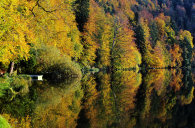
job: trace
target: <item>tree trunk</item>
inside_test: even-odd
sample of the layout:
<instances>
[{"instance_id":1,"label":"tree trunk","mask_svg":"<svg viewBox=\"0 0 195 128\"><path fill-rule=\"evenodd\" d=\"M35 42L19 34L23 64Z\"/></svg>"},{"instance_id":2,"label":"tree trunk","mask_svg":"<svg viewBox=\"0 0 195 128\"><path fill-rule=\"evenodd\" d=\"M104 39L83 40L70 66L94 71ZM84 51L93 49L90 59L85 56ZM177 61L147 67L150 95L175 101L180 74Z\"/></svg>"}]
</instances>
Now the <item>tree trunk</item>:
<instances>
[{"instance_id":1,"label":"tree trunk","mask_svg":"<svg viewBox=\"0 0 195 128\"><path fill-rule=\"evenodd\" d=\"M112 47L110 51L110 55L111 55L111 69L110 70L111 70L111 72L113 72L114 67L113 67L113 63L114 63L113 51L116 44L116 36L117 36L118 27L117 26L118 25L118 22L117 19L115 18L115 20L114 20L114 37L113 36ZM117 24L117 25L116 24Z\"/></svg>"},{"instance_id":2,"label":"tree trunk","mask_svg":"<svg viewBox=\"0 0 195 128\"><path fill-rule=\"evenodd\" d=\"M10 71L9 75L12 75L13 74L14 66L14 62L11 62Z\"/></svg>"}]
</instances>

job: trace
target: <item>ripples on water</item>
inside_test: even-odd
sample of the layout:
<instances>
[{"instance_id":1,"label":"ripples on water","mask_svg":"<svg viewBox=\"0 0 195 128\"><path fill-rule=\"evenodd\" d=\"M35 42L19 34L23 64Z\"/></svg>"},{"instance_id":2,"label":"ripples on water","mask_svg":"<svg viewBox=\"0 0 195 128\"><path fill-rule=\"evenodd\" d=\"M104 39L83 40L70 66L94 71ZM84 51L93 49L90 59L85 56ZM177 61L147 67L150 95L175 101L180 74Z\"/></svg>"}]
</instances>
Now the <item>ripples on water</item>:
<instances>
[{"instance_id":1,"label":"ripples on water","mask_svg":"<svg viewBox=\"0 0 195 128\"><path fill-rule=\"evenodd\" d=\"M0 112L3 117L8 120L8 121L12 127L20 128L26 128L30 127L35 128L111 128L185 128L191 128L195 127L195 115L194 88L195 72L191 71L173 70L149 70L148 72L143 74L132 71L119 71L112 74L109 74L101 72L94 74L85 74L81 80L76 79L68 80L64 82L55 83L43 81L44 82L33 82L33 86L31 87L29 93L23 96L17 96L11 101L7 99L0 100Z\"/></svg>"}]
</instances>

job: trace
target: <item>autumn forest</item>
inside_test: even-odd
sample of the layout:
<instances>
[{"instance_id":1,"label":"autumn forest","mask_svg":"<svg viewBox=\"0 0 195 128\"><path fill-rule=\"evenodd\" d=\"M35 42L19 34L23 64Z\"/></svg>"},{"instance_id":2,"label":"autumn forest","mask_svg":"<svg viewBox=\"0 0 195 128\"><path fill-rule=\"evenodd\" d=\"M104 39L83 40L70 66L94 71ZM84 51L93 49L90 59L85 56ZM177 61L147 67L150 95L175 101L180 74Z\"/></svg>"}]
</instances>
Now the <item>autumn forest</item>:
<instances>
[{"instance_id":1,"label":"autumn forest","mask_svg":"<svg viewBox=\"0 0 195 128\"><path fill-rule=\"evenodd\" d=\"M48 127L47 123L54 127L88 127L87 125L94 127L134 127L139 128L143 125L150 126L146 117L152 116L152 122L156 123L154 118L158 118L162 125L168 118L168 112L173 113L172 117L176 117L173 110L178 105L187 105L191 103L193 99L194 87L192 87L195 77L191 71L195 66L195 51L194 47L195 27L195 0L0 0L0 126L9 126L8 122L16 122L14 127ZM29 74L40 74L44 76L43 82L33 81ZM86 125L81 118L76 119L79 115L91 123ZM58 110L64 117L57 118ZM160 102L156 106L151 104L153 102ZM102 124L95 124L96 120L102 122ZM21 107L13 110L14 106L23 106ZM167 122L167 126L176 126ZM123 118L128 119L122 121L118 118ZM18 113L16 116L10 116L14 113ZM67 124L60 124L65 120ZM49 113L54 110L56 113ZM45 120L38 120L42 118Z\"/></svg>"},{"instance_id":2,"label":"autumn forest","mask_svg":"<svg viewBox=\"0 0 195 128\"><path fill-rule=\"evenodd\" d=\"M19 73L43 73L48 70L48 72L54 70L53 68L66 64L65 68L75 71L80 70L80 67L97 67L103 69L116 69L142 67L149 68L182 67L190 67L193 59L193 42L194 28L193 24L194 18L194 5L192 0L183 1L173 0L147 0L145 1L139 0L65 0L3 0L0 3L1 17L0 22L1 26L0 43L0 59L1 69L7 71L10 63L15 63Z\"/></svg>"}]
</instances>

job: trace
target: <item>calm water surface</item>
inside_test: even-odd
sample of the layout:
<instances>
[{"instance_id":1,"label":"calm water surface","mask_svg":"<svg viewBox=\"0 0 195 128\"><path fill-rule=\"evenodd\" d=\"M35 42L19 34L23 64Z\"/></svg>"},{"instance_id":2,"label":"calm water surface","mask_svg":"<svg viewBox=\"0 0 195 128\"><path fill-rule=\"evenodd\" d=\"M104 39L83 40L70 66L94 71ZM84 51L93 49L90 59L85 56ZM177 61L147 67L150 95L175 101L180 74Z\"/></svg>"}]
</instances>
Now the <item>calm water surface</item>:
<instances>
[{"instance_id":1,"label":"calm water surface","mask_svg":"<svg viewBox=\"0 0 195 128\"><path fill-rule=\"evenodd\" d=\"M20 128L29 128L27 127L36 128L195 128L195 110L194 89L195 71L169 70L151 70L146 73L141 74L134 71L119 71L113 74L101 72L94 74L85 74L81 80L77 79L67 80L63 82L33 82L33 85L30 89L29 94L22 96L17 96L14 98L8 98L0 101L0 114L9 121L12 127Z\"/></svg>"}]
</instances>

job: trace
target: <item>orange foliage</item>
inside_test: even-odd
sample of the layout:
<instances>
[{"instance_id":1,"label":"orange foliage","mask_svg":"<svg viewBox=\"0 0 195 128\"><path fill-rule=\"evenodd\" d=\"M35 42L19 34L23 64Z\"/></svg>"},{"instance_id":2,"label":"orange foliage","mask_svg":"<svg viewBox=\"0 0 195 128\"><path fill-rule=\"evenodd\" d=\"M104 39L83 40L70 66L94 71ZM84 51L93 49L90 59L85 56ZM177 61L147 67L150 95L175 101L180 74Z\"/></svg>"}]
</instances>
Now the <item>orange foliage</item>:
<instances>
[{"instance_id":1,"label":"orange foliage","mask_svg":"<svg viewBox=\"0 0 195 128\"><path fill-rule=\"evenodd\" d=\"M180 91L180 87L181 88L183 84L182 83L183 73L182 75L182 70L172 70L172 79L170 83L170 86L174 89L175 93L176 91Z\"/></svg>"},{"instance_id":2,"label":"orange foliage","mask_svg":"<svg viewBox=\"0 0 195 128\"><path fill-rule=\"evenodd\" d=\"M130 23L129 25L128 19L123 12L119 12L116 16L115 23L115 30L116 35L113 40L114 40L112 44L112 49L111 49L113 53L113 57L117 63L118 60L118 64L117 64L113 67L118 68L128 68L135 67L140 64L141 64L141 55L138 50L135 43L134 38L134 32L131 28Z\"/></svg>"},{"instance_id":3,"label":"orange foliage","mask_svg":"<svg viewBox=\"0 0 195 128\"><path fill-rule=\"evenodd\" d=\"M169 52L170 52L172 60L171 63L171 67L177 67L175 66L181 67L182 65L183 58L182 57L182 49L178 46L180 45L174 44L174 45L172 49L171 48Z\"/></svg>"}]
</instances>

